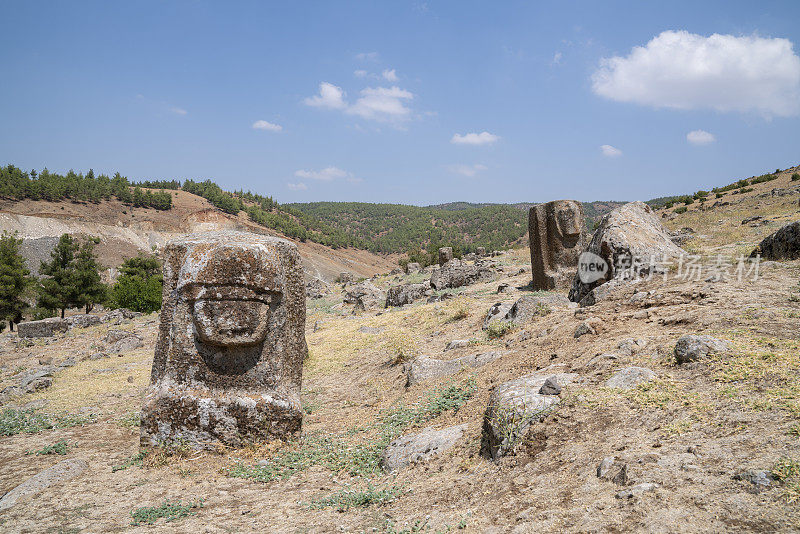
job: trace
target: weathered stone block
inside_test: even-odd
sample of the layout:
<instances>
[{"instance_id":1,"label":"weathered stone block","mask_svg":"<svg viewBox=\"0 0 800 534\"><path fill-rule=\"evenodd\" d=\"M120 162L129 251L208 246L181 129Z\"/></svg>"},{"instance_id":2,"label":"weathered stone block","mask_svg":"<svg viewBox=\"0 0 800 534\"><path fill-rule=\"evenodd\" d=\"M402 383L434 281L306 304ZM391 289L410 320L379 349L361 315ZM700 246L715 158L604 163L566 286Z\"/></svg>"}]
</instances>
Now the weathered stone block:
<instances>
[{"instance_id":1,"label":"weathered stone block","mask_svg":"<svg viewBox=\"0 0 800 534\"><path fill-rule=\"evenodd\" d=\"M558 200L535 206L529 209L529 229L533 287L534 290L549 290L566 287L570 281L578 262L578 258L586 244L585 218L582 206L579 202L571 200Z\"/></svg>"},{"instance_id":2,"label":"weathered stone block","mask_svg":"<svg viewBox=\"0 0 800 534\"><path fill-rule=\"evenodd\" d=\"M43 320L24 322L18 324L18 336L21 338L32 338L51 337L58 333L63 333L68 330L69 324L66 320L58 318L48 318Z\"/></svg>"},{"instance_id":3,"label":"weathered stone block","mask_svg":"<svg viewBox=\"0 0 800 534\"><path fill-rule=\"evenodd\" d=\"M151 380L142 408L141 445L150 446L182 439L195 449L215 447L219 443L230 446L240 446L248 442L299 435L302 417L300 401L302 363L308 352L304 334L305 312L305 290L300 258L295 245L282 239L240 232L225 231L192 235L170 242L165 249L163 304Z\"/></svg>"}]
</instances>

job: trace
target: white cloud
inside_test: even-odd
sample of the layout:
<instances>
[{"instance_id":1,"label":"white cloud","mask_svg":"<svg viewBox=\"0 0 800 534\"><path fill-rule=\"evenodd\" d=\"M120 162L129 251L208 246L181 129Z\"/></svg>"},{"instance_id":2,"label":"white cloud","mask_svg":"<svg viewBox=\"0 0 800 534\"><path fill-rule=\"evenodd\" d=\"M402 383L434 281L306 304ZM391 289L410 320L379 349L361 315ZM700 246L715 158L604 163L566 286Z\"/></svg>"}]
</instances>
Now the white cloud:
<instances>
[{"instance_id":1,"label":"white cloud","mask_svg":"<svg viewBox=\"0 0 800 534\"><path fill-rule=\"evenodd\" d=\"M347 113L357 115L366 119L381 121L394 121L406 119L410 114L410 109L405 105L405 101L413 99L414 95L410 92L395 86L388 88L384 87L366 88L360 92L360 98L351 106L347 109Z\"/></svg>"},{"instance_id":2,"label":"white cloud","mask_svg":"<svg viewBox=\"0 0 800 534\"><path fill-rule=\"evenodd\" d=\"M390 69L386 69L382 71L382 77L386 80L390 82L397 82L399 79L396 73L395 69L388 70Z\"/></svg>"},{"instance_id":3,"label":"white cloud","mask_svg":"<svg viewBox=\"0 0 800 534\"><path fill-rule=\"evenodd\" d=\"M686 134L687 141L695 145L704 145L709 144L715 142L716 139L714 135L706 131L702 130L695 130L690 132Z\"/></svg>"},{"instance_id":4,"label":"white cloud","mask_svg":"<svg viewBox=\"0 0 800 534\"><path fill-rule=\"evenodd\" d=\"M299 183L287 183L287 187L291 190L296 191L304 191L308 189L308 187L305 183L301 182L297 182Z\"/></svg>"},{"instance_id":5,"label":"white cloud","mask_svg":"<svg viewBox=\"0 0 800 534\"><path fill-rule=\"evenodd\" d=\"M346 107L343 97L344 97L344 93L341 88L327 82L322 82L319 86L319 94L309 98L304 99L304 103L309 106L316 107L321 107L333 109L342 109Z\"/></svg>"},{"instance_id":6,"label":"white cloud","mask_svg":"<svg viewBox=\"0 0 800 534\"><path fill-rule=\"evenodd\" d=\"M356 55L356 59L363 61L376 61L380 58L378 52L366 52L364 53L359 53Z\"/></svg>"},{"instance_id":7,"label":"white cloud","mask_svg":"<svg viewBox=\"0 0 800 534\"><path fill-rule=\"evenodd\" d=\"M451 144L481 145L492 144L499 140L500 137L485 131L480 133L469 133L462 135L455 133L451 139Z\"/></svg>"},{"instance_id":8,"label":"white cloud","mask_svg":"<svg viewBox=\"0 0 800 534\"><path fill-rule=\"evenodd\" d=\"M446 166L447 170L453 173L462 175L468 177L473 177L480 172L488 169L488 167L484 165L480 164L469 165L459 164L455 164Z\"/></svg>"},{"instance_id":9,"label":"white cloud","mask_svg":"<svg viewBox=\"0 0 800 534\"><path fill-rule=\"evenodd\" d=\"M622 151L621 150L610 145L605 144L600 147L602 152L604 156L612 158L618 157L622 155Z\"/></svg>"},{"instance_id":10,"label":"white cloud","mask_svg":"<svg viewBox=\"0 0 800 534\"><path fill-rule=\"evenodd\" d=\"M263 120L257 120L252 124L252 128L254 129L270 131L274 132L278 132L282 131L282 126Z\"/></svg>"},{"instance_id":11,"label":"white cloud","mask_svg":"<svg viewBox=\"0 0 800 534\"><path fill-rule=\"evenodd\" d=\"M713 34L707 37L683 31L663 31L644 46L634 47L626 57L603 58L598 69L592 76L592 86L596 94L616 101L637 103L658 108L695 109L711 108L720 111L756 112L766 116L792 116L800 114L800 58L794 52L792 42L787 39Z\"/></svg>"},{"instance_id":12,"label":"white cloud","mask_svg":"<svg viewBox=\"0 0 800 534\"><path fill-rule=\"evenodd\" d=\"M554 64L558 64L560 63L563 56L561 52L556 52L553 57L552 61Z\"/></svg>"},{"instance_id":13,"label":"white cloud","mask_svg":"<svg viewBox=\"0 0 800 534\"><path fill-rule=\"evenodd\" d=\"M299 170L295 171L294 176L299 178L312 179L326 181L331 181L337 178L345 178L353 175L345 171L334 166L330 166L318 171L308 170Z\"/></svg>"},{"instance_id":14,"label":"white cloud","mask_svg":"<svg viewBox=\"0 0 800 534\"><path fill-rule=\"evenodd\" d=\"M364 78L368 76L368 72L365 70L364 70L358 69L360 70L355 70L353 74L357 77L360 78Z\"/></svg>"},{"instance_id":15,"label":"white cloud","mask_svg":"<svg viewBox=\"0 0 800 534\"><path fill-rule=\"evenodd\" d=\"M182 108L178 107L170 107L170 111L175 114L179 115L184 116L188 114L188 111Z\"/></svg>"}]
</instances>

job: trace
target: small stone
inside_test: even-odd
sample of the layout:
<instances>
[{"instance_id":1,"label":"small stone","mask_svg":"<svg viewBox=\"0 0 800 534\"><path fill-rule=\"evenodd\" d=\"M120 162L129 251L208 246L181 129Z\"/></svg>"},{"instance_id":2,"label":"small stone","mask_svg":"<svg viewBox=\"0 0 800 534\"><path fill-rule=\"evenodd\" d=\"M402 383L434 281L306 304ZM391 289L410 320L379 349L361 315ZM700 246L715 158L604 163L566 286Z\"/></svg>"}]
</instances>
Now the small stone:
<instances>
[{"instance_id":1,"label":"small stone","mask_svg":"<svg viewBox=\"0 0 800 534\"><path fill-rule=\"evenodd\" d=\"M652 491L658 488L658 484L652 483L643 483L631 487L625 490L620 491L615 494L616 498L625 499L629 499L639 497L646 492Z\"/></svg>"},{"instance_id":2,"label":"small stone","mask_svg":"<svg viewBox=\"0 0 800 534\"><path fill-rule=\"evenodd\" d=\"M419 433L401 437L391 442L384 452L381 460L381 464L385 470L390 471L403 468L413 463L423 462L453 447L462 437L467 428L467 423L439 430L428 428Z\"/></svg>"},{"instance_id":3,"label":"small stone","mask_svg":"<svg viewBox=\"0 0 800 534\"><path fill-rule=\"evenodd\" d=\"M606 478L614 466L615 457L611 456L603 459L598 466L597 471L597 478Z\"/></svg>"},{"instance_id":4,"label":"small stone","mask_svg":"<svg viewBox=\"0 0 800 534\"><path fill-rule=\"evenodd\" d=\"M640 320L648 319L650 314L648 310L639 310L635 312L634 312L632 316L635 319Z\"/></svg>"},{"instance_id":5,"label":"small stone","mask_svg":"<svg viewBox=\"0 0 800 534\"><path fill-rule=\"evenodd\" d=\"M52 365L53 363L53 357L49 356L43 356L39 358L39 364L42 365Z\"/></svg>"},{"instance_id":6,"label":"small stone","mask_svg":"<svg viewBox=\"0 0 800 534\"><path fill-rule=\"evenodd\" d=\"M603 331L604 327L604 323L601 319L594 317L590 317L579 324L574 333L574 337L578 338L584 335L589 334L596 335Z\"/></svg>"},{"instance_id":7,"label":"small stone","mask_svg":"<svg viewBox=\"0 0 800 534\"><path fill-rule=\"evenodd\" d=\"M543 395L559 395L562 389L558 382L557 377L551 376L546 379L544 383L540 388L539 393Z\"/></svg>"},{"instance_id":8,"label":"small stone","mask_svg":"<svg viewBox=\"0 0 800 534\"><path fill-rule=\"evenodd\" d=\"M773 476L769 471L761 470L748 470L733 476L735 480L747 481L753 484L753 485L767 487L771 485L774 480Z\"/></svg>"},{"instance_id":9,"label":"small stone","mask_svg":"<svg viewBox=\"0 0 800 534\"><path fill-rule=\"evenodd\" d=\"M127 382L129 383L133 383L134 381L134 380L133 376L128 376L127 378Z\"/></svg>"},{"instance_id":10,"label":"small stone","mask_svg":"<svg viewBox=\"0 0 800 534\"><path fill-rule=\"evenodd\" d=\"M503 283L499 285L496 292L498 293L502 293L507 291L509 289L510 285L506 283Z\"/></svg>"}]
</instances>

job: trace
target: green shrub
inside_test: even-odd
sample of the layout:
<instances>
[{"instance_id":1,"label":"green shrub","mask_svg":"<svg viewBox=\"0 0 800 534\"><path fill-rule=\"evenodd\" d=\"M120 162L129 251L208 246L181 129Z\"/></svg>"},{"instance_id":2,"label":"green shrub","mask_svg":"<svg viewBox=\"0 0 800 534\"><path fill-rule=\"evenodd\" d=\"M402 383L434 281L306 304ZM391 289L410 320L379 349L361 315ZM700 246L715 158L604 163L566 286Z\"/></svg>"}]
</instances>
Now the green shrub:
<instances>
[{"instance_id":1,"label":"green shrub","mask_svg":"<svg viewBox=\"0 0 800 534\"><path fill-rule=\"evenodd\" d=\"M800 180L800 174L799 174L795 172L795 173L792 174L790 180L792 181L796 181Z\"/></svg>"},{"instance_id":2,"label":"green shrub","mask_svg":"<svg viewBox=\"0 0 800 534\"><path fill-rule=\"evenodd\" d=\"M149 313L161 309L163 281L158 260L151 257L140 256L125 261L120 268L122 274L110 290L107 305L112 308L125 308L144 313Z\"/></svg>"},{"instance_id":3,"label":"green shrub","mask_svg":"<svg viewBox=\"0 0 800 534\"><path fill-rule=\"evenodd\" d=\"M510 332L514 330L516 326L514 322L508 321L494 320L489 323L487 330L487 334L489 339L495 339L500 338Z\"/></svg>"},{"instance_id":4,"label":"green shrub","mask_svg":"<svg viewBox=\"0 0 800 534\"><path fill-rule=\"evenodd\" d=\"M202 501L196 503L191 502L184 505L181 501L173 502L167 500L158 507L141 507L131 512L133 526L144 524L153 525L159 518L164 518L168 522L174 521L190 515L195 515L197 509L202 508Z\"/></svg>"},{"instance_id":5,"label":"green shrub","mask_svg":"<svg viewBox=\"0 0 800 534\"><path fill-rule=\"evenodd\" d=\"M687 208L686 206L682 206L677 208L674 210L674 213L679 214L685 213L687 212Z\"/></svg>"},{"instance_id":6,"label":"green shrub","mask_svg":"<svg viewBox=\"0 0 800 534\"><path fill-rule=\"evenodd\" d=\"M353 490L347 489L336 492L322 499L316 499L312 501L310 508L315 509L321 509L329 507L335 507L338 512L345 512L354 507L367 507L374 504L382 504L390 502L403 493L403 489L398 486L392 486L381 489L377 489L370 484L368 484L366 489L360 490Z\"/></svg>"}]
</instances>

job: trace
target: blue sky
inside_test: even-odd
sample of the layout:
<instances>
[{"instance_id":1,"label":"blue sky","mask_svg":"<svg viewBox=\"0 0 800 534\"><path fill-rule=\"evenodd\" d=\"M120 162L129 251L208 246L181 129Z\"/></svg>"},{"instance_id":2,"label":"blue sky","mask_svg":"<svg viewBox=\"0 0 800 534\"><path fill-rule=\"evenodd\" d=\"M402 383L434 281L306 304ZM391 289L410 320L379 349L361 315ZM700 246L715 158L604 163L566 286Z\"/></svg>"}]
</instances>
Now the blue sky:
<instances>
[{"instance_id":1,"label":"blue sky","mask_svg":"<svg viewBox=\"0 0 800 534\"><path fill-rule=\"evenodd\" d=\"M451 201L512 202L573 198L581 200L642 199L694 191L800 163L800 2L300 2L1 2L0 63L5 81L0 87L0 161L29 169L119 171L131 179L212 179L227 189L246 189L273 196L280 202L331 200L427 204Z\"/></svg>"}]
</instances>

